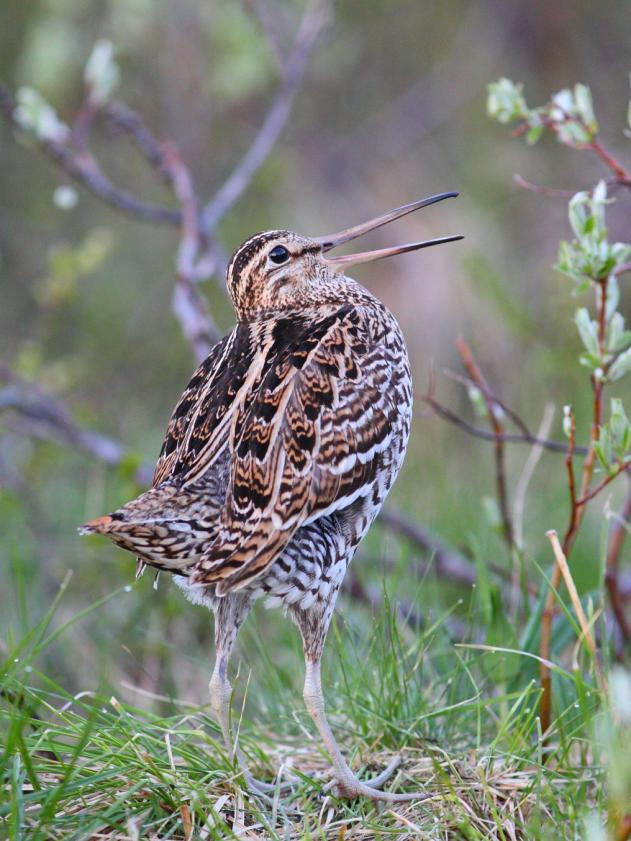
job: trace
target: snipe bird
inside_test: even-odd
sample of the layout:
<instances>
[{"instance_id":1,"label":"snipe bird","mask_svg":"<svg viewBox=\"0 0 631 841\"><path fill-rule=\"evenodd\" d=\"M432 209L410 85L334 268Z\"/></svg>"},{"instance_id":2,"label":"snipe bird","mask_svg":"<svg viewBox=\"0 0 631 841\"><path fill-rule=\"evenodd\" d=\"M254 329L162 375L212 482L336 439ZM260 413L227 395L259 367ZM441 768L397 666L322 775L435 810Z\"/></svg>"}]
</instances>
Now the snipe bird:
<instances>
[{"instance_id":1,"label":"snipe bird","mask_svg":"<svg viewBox=\"0 0 631 841\"><path fill-rule=\"evenodd\" d=\"M339 796L408 801L422 795L378 790L397 765L396 761L373 781L360 782L347 763L327 722L320 675L320 662L336 599L349 563L380 508L401 467L409 435L412 412L411 374L404 339L395 318L375 296L345 274L349 267L462 238L451 236L343 256L327 256L334 248L416 210L458 194L444 193L403 206L369 221L327 237L309 238L281 229L253 235L235 252L227 271L227 286L238 318L235 328L215 345L194 374L173 412L155 471L152 488L114 512L83 525L81 534L101 533L137 556L140 572L147 565L170 572L191 602L205 604L214 612L216 659L209 687L211 704L229 752L237 759L250 790L259 794L274 787L253 779L231 731L228 661L238 632L255 600L262 596L284 607L302 634L306 667L303 698L331 757L334 777L329 785Z\"/></svg>"}]
</instances>

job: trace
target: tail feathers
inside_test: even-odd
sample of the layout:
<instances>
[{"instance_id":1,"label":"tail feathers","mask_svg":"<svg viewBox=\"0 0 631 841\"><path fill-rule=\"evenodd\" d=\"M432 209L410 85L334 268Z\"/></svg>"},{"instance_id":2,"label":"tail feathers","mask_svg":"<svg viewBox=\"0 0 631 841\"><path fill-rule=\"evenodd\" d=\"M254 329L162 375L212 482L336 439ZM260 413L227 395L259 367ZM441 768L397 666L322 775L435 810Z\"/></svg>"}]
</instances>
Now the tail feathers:
<instances>
[{"instance_id":1,"label":"tail feathers","mask_svg":"<svg viewBox=\"0 0 631 841\"><path fill-rule=\"evenodd\" d=\"M142 494L108 515L99 517L86 523L79 528L79 534L83 535L96 534L113 534L128 531L128 526L150 526L186 518L185 512L174 487L165 483Z\"/></svg>"},{"instance_id":2,"label":"tail feathers","mask_svg":"<svg viewBox=\"0 0 631 841\"><path fill-rule=\"evenodd\" d=\"M180 519L176 521L165 517L154 517L126 516L120 511L91 520L79 527L77 532L81 535L102 534L112 536L122 536L126 534L137 533L147 537L153 534L166 536L166 530L172 528L177 531L186 529L186 522Z\"/></svg>"},{"instance_id":3,"label":"tail feathers","mask_svg":"<svg viewBox=\"0 0 631 841\"><path fill-rule=\"evenodd\" d=\"M120 547L134 554L141 562L182 574L198 561L205 546L216 538L216 527L214 519L196 519L197 512L190 506L183 506L168 489L153 489L111 513L89 521L79 528L79 534L84 535L100 534L106 536Z\"/></svg>"},{"instance_id":4,"label":"tail feathers","mask_svg":"<svg viewBox=\"0 0 631 841\"><path fill-rule=\"evenodd\" d=\"M114 521L113 515L105 515L90 521L89 521L78 528L78 532L81 536L100 533L109 533L111 525Z\"/></svg>"}]
</instances>

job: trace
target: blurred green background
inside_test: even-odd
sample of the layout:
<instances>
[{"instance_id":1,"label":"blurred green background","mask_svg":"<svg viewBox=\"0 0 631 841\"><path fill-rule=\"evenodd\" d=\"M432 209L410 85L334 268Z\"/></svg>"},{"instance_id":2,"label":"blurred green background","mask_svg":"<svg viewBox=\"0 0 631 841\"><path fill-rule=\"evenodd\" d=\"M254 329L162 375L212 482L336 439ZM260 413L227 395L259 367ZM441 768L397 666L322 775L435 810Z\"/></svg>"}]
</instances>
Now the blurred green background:
<instances>
[{"instance_id":1,"label":"blurred green background","mask_svg":"<svg viewBox=\"0 0 631 841\"><path fill-rule=\"evenodd\" d=\"M373 246L462 232L465 242L358 269L354 275L385 301L399 319L408 342L417 392L424 392L431 364L436 370L438 398L471 420L472 410L463 388L443 377L443 368L460 369L453 343L459 335L468 339L496 392L535 429L549 400L557 407L552 436L561 440L561 405L574 403L582 442L588 435L589 397L585 371L579 367L570 283L552 269L560 238L569 236L565 200L524 192L511 181L515 171L535 182L573 191L590 187L602 173L597 161L547 140L530 149L485 117L485 85L502 75L524 82L528 101L537 104L577 80L591 86L604 141L622 155L628 91L629 6L620 2L479 0L375 2L335 2L331 21L310 62L288 126L249 190L220 224L218 239L229 253L255 230L286 227L314 235L336 230L423 195L457 189L462 196L372 235ZM83 424L121 441L138 455L135 464L156 459L169 414L195 365L170 308L178 232L122 217L79 188L79 203L68 212L58 209L51 198L64 176L0 122L0 356L20 374L61 398ZM97 38L114 42L123 77L117 95L138 111L157 136L175 141L204 198L213 194L251 143L279 81L275 57L247 2L220 0L33 0L27 3L5 2L0 10L0 75L13 89L26 84L39 90L68 121L82 102L82 69ZM0 638L19 634L43 613L69 568L75 572L60 610L62 619L132 580L133 559L104 541L78 539L76 525L113 508L136 493L132 462L115 471L80 453L26 436L23 418L0 413ZM194 701L203 697L211 648L211 617L188 604L163 577L156 593L147 575L138 585L82 621L60 649L52 649L50 667L71 691L121 682ZM483 500L494 495L493 448L426 414L419 402L408 459L388 502L465 553L508 567L509 563ZM464 593L429 574L422 587L413 575L415 551L376 526L354 563L364 580L380 588L387 559L395 563L386 585L391 596L414 594L415 609L427 622ZM567 492L562 456L545 453L534 477L525 512L527 575L541 584L534 561L545 566L552 560L544 532L567 525ZM171 203L171 197L129 143L100 126L93 135L93 148L112 179L148 200ZM278 612L260 610L244 635L256 676L257 638L278 641L276 667L287 669L298 696L297 641ZM573 560L581 588L593 586L600 558L602 520L597 511L590 515ZM267 0L273 31L286 51L302 9L296 3ZM220 280L202 285L216 320L226 332L234 319ZM621 195L610 214L612 238L627 238L629 199ZM508 455L512 490L529 451L518 445ZM345 598L346 616L369 616ZM631 315L623 288L622 312ZM147 703L128 689L125 698Z\"/></svg>"}]
</instances>

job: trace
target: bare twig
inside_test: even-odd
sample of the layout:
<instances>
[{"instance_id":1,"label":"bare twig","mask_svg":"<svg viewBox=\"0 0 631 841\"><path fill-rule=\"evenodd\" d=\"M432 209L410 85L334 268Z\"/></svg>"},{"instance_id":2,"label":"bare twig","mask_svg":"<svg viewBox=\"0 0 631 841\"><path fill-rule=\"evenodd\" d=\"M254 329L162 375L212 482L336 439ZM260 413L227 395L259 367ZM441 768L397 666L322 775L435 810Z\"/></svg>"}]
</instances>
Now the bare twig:
<instances>
[{"instance_id":1,"label":"bare twig","mask_svg":"<svg viewBox=\"0 0 631 841\"><path fill-rule=\"evenodd\" d=\"M472 586L476 581L476 571L474 566L469 560L459 553L448 547L435 535L392 508L385 508L380 513L378 522L405 538L422 550L430 553L433 557L434 565L438 574L464 586Z\"/></svg>"},{"instance_id":2,"label":"bare twig","mask_svg":"<svg viewBox=\"0 0 631 841\"><path fill-rule=\"evenodd\" d=\"M585 144L585 148L590 149L594 152L613 173L620 183L631 188L631 175L618 160L614 157L612 153L608 151L598 139L594 139L590 144Z\"/></svg>"},{"instance_id":3,"label":"bare twig","mask_svg":"<svg viewBox=\"0 0 631 841\"><path fill-rule=\"evenodd\" d=\"M509 506L506 480L504 443L502 439L504 429L500 414L497 409L499 405L491 391L470 349L464 340L459 339L456 344L463 363L473 382L483 395L487 409L489 422L494 434L495 448L496 480L500 513L504 538L511 549L514 545L513 529Z\"/></svg>"},{"instance_id":4,"label":"bare twig","mask_svg":"<svg viewBox=\"0 0 631 841\"><path fill-rule=\"evenodd\" d=\"M572 198L575 194L576 191L570 191L562 189L552 188L546 186L535 184L527 180L517 173L514 173L513 179L517 185L531 192L533 192L551 197L557 197L567 199Z\"/></svg>"},{"instance_id":5,"label":"bare twig","mask_svg":"<svg viewBox=\"0 0 631 841\"><path fill-rule=\"evenodd\" d=\"M265 36L269 47L279 69L282 69L284 62L282 45L278 36L278 24L277 17L264 0L243 0L243 1L257 21L261 30Z\"/></svg>"},{"instance_id":6,"label":"bare twig","mask_svg":"<svg viewBox=\"0 0 631 841\"><path fill-rule=\"evenodd\" d=\"M445 420L461 429L471 436L488 441L496 441L498 437L493 432L474 426L463 419L454 412L436 401L432 395L428 393L418 398L430 406L434 413ZM566 453L567 446L564 442L542 438L529 432L520 434L504 433L498 438L505 443L519 443L536 445L553 452ZM588 448L576 446L575 451L576 455L586 455Z\"/></svg>"},{"instance_id":7,"label":"bare twig","mask_svg":"<svg viewBox=\"0 0 631 841\"><path fill-rule=\"evenodd\" d=\"M170 175L165 165L163 144L156 138L137 113L122 102L116 101L103 106L103 114L112 127L130 137L147 162L159 172L165 181L170 181Z\"/></svg>"},{"instance_id":8,"label":"bare twig","mask_svg":"<svg viewBox=\"0 0 631 841\"><path fill-rule=\"evenodd\" d=\"M35 385L11 375L10 383L0 390L0 411L12 411L20 415L23 421L18 431L35 437L53 441L82 451L111 466L118 466L130 457L131 453L117 441L94 431L81 427L59 400L44 392ZM152 470L144 465L135 470L136 481L143 486L151 481ZM6 381L7 370L4 365L0 373Z\"/></svg>"},{"instance_id":9,"label":"bare twig","mask_svg":"<svg viewBox=\"0 0 631 841\"><path fill-rule=\"evenodd\" d=\"M432 568L438 576L457 584L467 587L474 585L477 580L477 572L473 563L466 557L452 548L447 546L437 535L416 523L397 510L390 508L386 508L381 511L378 517L378 522L409 541L422 551L430 554L432 558ZM510 582L510 571L500 565L490 562L489 569L499 578L506 582ZM420 579L427 571L426 565L416 565L416 574ZM528 587L530 594L535 595L534 587Z\"/></svg>"},{"instance_id":10,"label":"bare twig","mask_svg":"<svg viewBox=\"0 0 631 841\"><path fill-rule=\"evenodd\" d=\"M561 119L545 114L540 115L541 123L559 137L559 141L569 147L577 150L594 152L613 174L613 180L617 185L631 188L631 174L602 143L596 136L586 143L574 142L559 136L564 124L572 122L582 127L588 135L592 135L592 130L582 118L577 115L565 113L565 117ZM531 126L526 119L511 132L512 137L520 137L527 133ZM554 103L554 109L561 110L558 103Z\"/></svg>"},{"instance_id":11,"label":"bare twig","mask_svg":"<svg viewBox=\"0 0 631 841\"><path fill-rule=\"evenodd\" d=\"M78 153L64 144L56 141L43 139L38 141L38 145L45 155L58 164L67 176L80 183L101 200L118 210L150 224L162 224L177 226L181 223L181 215L179 210L151 204L141 201L127 191L113 184L102 171L91 153ZM11 125L18 131L24 131L14 117L15 104L8 89L0 82L0 111Z\"/></svg>"},{"instance_id":12,"label":"bare twig","mask_svg":"<svg viewBox=\"0 0 631 841\"><path fill-rule=\"evenodd\" d=\"M496 411L500 409L503 414L507 416L524 435L531 435L529 428L520 416L494 393L490 389L485 380L476 383L471 377L464 376L446 369L445 374L448 378L460 383L468 387L472 386L478 389L493 405ZM492 438L495 439L494 433Z\"/></svg>"},{"instance_id":13,"label":"bare twig","mask_svg":"<svg viewBox=\"0 0 631 841\"><path fill-rule=\"evenodd\" d=\"M576 501L577 507L581 508L588 502L596 497L607 486L622 473L631 470L631 459L627 459L619 462L616 466L614 470L610 473L597 485L590 491Z\"/></svg>"},{"instance_id":14,"label":"bare twig","mask_svg":"<svg viewBox=\"0 0 631 841\"><path fill-rule=\"evenodd\" d=\"M14 412L22 419L15 429L17 433L50 441L79 450L112 467L118 467L134 455L120 443L111 438L81 427L60 400L46 393L35 384L22 380L4 363L0 362L0 379L8 383L0 392L0 411ZM386 509L378 516L381 523L432 556L431 570L438 576L460 585L470 587L476 582L476 571L474 565L460 553L448 547L435 535L393 509ZM133 475L140 486L149 485L153 474L152 466L146 464L138 467ZM428 565L418 561L415 567L416 575L420 578L428 572ZM412 615L410 606L403 606L402 611L411 622L417 621ZM351 581L346 589L358 597L358 584ZM501 577L506 577L506 570L492 565L492 569ZM367 599L365 594L360 600L375 605L374 595Z\"/></svg>"},{"instance_id":15,"label":"bare twig","mask_svg":"<svg viewBox=\"0 0 631 841\"><path fill-rule=\"evenodd\" d=\"M84 152L87 150L89 138L94 122L98 114L99 109L93 98L87 95L79 111L75 120L72 132L72 144L77 152Z\"/></svg>"},{"instance_id":16,"label":"bare twig","mask_svg":"<svg viewBox=\"0 0 631 841\"><path fill-rule=\"evenodd\" d=\"M197 275L197 258L200 242L198 223L197 201L189 172L173 144L164 144L164 159L165 169L170 179L176 196L182 207L182 232L176 260L176 283L173 295L173 310L198 362L204 359L213 345L221 336L211 317L206 304L195 283Z\"/></svg>"},{"instance_id":17,"label":"bare twig","mask_svg":"<svg viewBox=\"0 0 631 841\"><path fill-rule=\"evenodd\" d=\"M620 560L620 555L627 532L629 520L631 520L631 483L630 481L627 497L621 510L615 517L609 537L609 548L607 552L607 561L605 567L605 583L609 596L612 611L621 633L623 643L627 644L631 639L631 627L624 611L624 607L618 579ZM620 657L621 652L617 652Z\"/></svg>"},{"instance_id":18,"label":"bare twig","mask_svg":"<svg viewBox=\"0 0 631 841\"><path fill-rule=\"evenodd\" d=\"M611 274L616 277L620 275L631 271L631 262L627 262L620 264L614 268ZM622 349L626 351L626 348Z\"/></svg>"},{"instance_id":19,"label":"bare twig","mask_svg":"<svg viewBox=\"0 0 631 841\"><path fill-rule=\"evenodd\" d=\"M543 185L536 184L527 180L519 174L515 173L512 178L518 186L528 191L554 198L559 198L570 199L576 194L576 190L573 191L555 188L551 188ZM608 189L608 192L612 192L618 188L627 186L615 176L604 179ZM584 192L592 194L594 190L588 190Z\"/></svg>"},{"instance_id":20,"label":"bare twig","mask_svg":"<svg viewBox=\"0 0 631 841\"><path fill-rule=\"evenodd\" d=\"M593 492L589 492L596 460L596 452L595 445L599 440L602 417L603 378L592 375L591 382L593 396L590 444L583 464L580 491L577 493L573 462L575 447L575 426L573 414L570 410L570 434L566 464L570 502L570 510L569 521L562 545L563 557L568 558L580 528L586 507L586 503L595 497L615 476L607 477ZM555 593L561 583L562 573L561 567L557 564L553 569L549 590L547 594L541 622L540 654L543 662L549 660L553 620L556 606ZM541 673L542 693L540 703L540 715L543 732L548 731L551 722L552 708L552 687L550 670L542 664ZM598 280L599 292L597 296L598 348L601 357L605 355L606 335L606 308L608 277ZM615 475L627 469L628 465L622 465Z\"/></svg>"},{"instance_id":21,"label":"bare twig","mask_svg":"<svg viewBox=\"0 0 631 841\"><path fill-rule=\"evenodd\" d=\"M568 409L569 423L569 433L567 453L565 460L568 479L568 488L570 500L570 521L567 533L564 539L564 544L569 549L572 536L577 526L577 520L579 507L576 495L576 484L573 460L576 443L576 431L575 418L573 410L570 406ZM565 547L564 554L567 554Z\"/></svg>"},{"instance_id":22,"label":"bare twig","mask_svg":"<svg viewBox=\"0 0 631 841\"><path fill-rule=\"evenodd\" d=\"M216 224L246 190L255 174L268 157L288 119L307 64L327 17L328 0L308 0L289 57L284 65L280 88L251 147L224 184L200 213L190 173L172 145L159 142L135 112L120 102L100 106L96 104L89 89L77 116L70 141L42 138L37 139L38 147L70 177L83 185L96 196L113 207L146 222L180 226L182 233L178 252L176 284L173 297L173 310L197 359L202 359L220 335L196 286L196 282L225 267L226 260L211 236ZM100 109L114 127L129 136L148 162L171 185L182 210L146 203L114 183L104 174L89 147L90 132ZM0 85L0 112L17 131L23 130L15 116L15 104L7 87Z\"/></svg>"},{"instance_id":23,"label":"bare twig","mask_svg":"<svg viewBox=\"0 0 631 841\"><path fill-rule=\"evenodd\" d=\"M267 159L285 126L289 118L296 94L300 86L308 62L328 15L328 0L309 0L301 22L290 54L285 64L281 86L272 103L252 144L242 159L212 199L207 203L202 212L200 227L204 235L209 236L226 213L243 194L248 187L256 173Z\"/></svg>"},{"instance_id":24,"label":"bare twig","mask_svg":"<svg viewBox=\"0 0 631 841\"><path fill-rule=\"evenodd\" d=\"M540 704L540 716L543 732L547 731L550 725L552 713L552 689L551 672L549 664L552 636L552 624L556 606L555 595L561 581L562 569L560 565L555 565L552 574L550 587L547 594L542 613L541 622L540 651L541 656L540 665L540 681L542 690ZM576 485L573 460L575 448L575 438L576 430L574 413L570 406L568 410L569 426L569 437L566 456L565 460L570 500L570 520L564 540L563 557L567 557L566 547L569 549L573 535L578 527L578 510L576 496ZM552 532L547 532L547 537Z\"/></svg>"},{"instance_id":25,"label":"bare twig","mask_svg":"<svg viewBox=\"0 0 631 841\"><path fill-rule=\"evenodd\" d=\"M631 639L631 628L624 611L622 596L619 586L619 563L620 555L631 517L631 481L630 483L626 499L620 512L616 516L610 532L605 573L605 582L608 591L613 613L621 633L623 642L627 644Z\"/></svg>"}]
</instances>

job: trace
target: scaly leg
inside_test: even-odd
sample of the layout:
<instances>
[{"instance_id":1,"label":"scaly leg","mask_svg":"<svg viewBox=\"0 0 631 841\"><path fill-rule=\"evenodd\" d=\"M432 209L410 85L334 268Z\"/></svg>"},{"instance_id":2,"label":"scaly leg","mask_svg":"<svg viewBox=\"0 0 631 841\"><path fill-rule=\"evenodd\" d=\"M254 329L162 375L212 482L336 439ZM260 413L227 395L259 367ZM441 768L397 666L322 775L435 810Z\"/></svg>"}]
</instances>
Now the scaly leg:
<instances>
[{"instance_id":1,"label":"scaly leg","mask_svg":"<svg viewBox=\"0 0 631 841\"><path fill-rule=\"evenodd\" d=\"M221 729L225 746L230 757L235 758L249 790L258 795L276 791L276 785L257 780L248 769L247 762L240 747L233 737L230 719L232 689L228 676L228 665L231 652L238 632L250 610L250 600L247 595L231 594L217 600L214 606L216 659L209 685L210 701L215 718Z\"/></svg>"},{"instance_id":2,"label":"scaly leg","mask_svg":"<svg viewBox=\"0 0 631 841\"><path fill-rule=\"evenodd\" d=\"M400 764L400 757L395 758L382 773L373 779L365 782L360 781L348 765L336 741L326 717L324 698L321 685L320 666L322 653L337 593L335 593L326 605L316 603L313 607L303 611L294 608L292 615L299 627L303 638L306 668L303 695L307 709L318 729L333 763L334 780L324 787L324 791L333 789L337 795L348 798L363 796L376 800L399 802L423 799L427 798L427 793L420 792L397 794L378 790Z\"/></svg>"},{"instance_id":3,"label":"scaly leg","mask_svg":"<svg viewBox=\"0 0 631 841\"><path fill-rule=\"evenodd\" d=\"M221 729L225 746L229 756L236 759L249 789L256 793L261 793L267 784L259 783L251 774L239 745L234 741L230 719L230 710L232 689L228 676L228 663L237 634L249 612L250 602L249 597L239 594L219 598L214 606L216 659L212 675L209 683L210 703L215 718Z\"/></svg>"}]
</instances>

